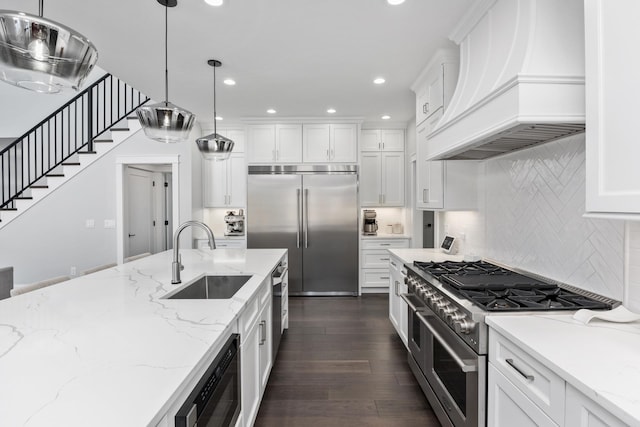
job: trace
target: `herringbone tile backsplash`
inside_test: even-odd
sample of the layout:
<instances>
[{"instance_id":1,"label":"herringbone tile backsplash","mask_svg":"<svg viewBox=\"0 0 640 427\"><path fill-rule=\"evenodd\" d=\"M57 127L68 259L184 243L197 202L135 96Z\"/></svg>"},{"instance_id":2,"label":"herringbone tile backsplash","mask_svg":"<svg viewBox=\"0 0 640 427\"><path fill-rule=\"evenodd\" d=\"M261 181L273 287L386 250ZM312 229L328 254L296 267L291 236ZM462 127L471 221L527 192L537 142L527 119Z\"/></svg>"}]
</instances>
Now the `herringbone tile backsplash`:
<instances>
[{"instance_id":1,"label":"herringbone tile backsplash","mask_svg":"<svg viewBox=\"0 0 640 427\"><path fill-rule=\"evenodd\" d=\"M478 214L483 220L476 221L477 227L485 226L482 248L476 249L486 257L620 300L623 295L624 221L583 218L585 203L585 160L584 135L579 135L486 161L484 205ZM455 214L444 214L444 218L455 231ZM482 231L468 229L467 223L466 236L479 236Z\"/></svg>"}]
</instances>

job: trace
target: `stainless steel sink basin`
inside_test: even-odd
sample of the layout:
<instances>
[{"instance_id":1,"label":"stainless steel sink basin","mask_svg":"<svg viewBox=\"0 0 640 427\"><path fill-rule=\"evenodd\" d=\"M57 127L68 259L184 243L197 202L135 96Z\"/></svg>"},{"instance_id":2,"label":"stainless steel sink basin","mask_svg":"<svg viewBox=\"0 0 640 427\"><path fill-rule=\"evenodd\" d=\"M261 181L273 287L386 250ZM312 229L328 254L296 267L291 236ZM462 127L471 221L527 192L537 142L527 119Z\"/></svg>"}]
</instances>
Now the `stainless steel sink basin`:
<instances>
[{"instance_id":1,"label":"stainless steel sink basin","mask_svg":"<svg viewBox=\"0 0 640 427\"><path fill-rule=\"evenodd\" d=\"M205 276L192 283L180 291L168 297L168 299L229 299L253 276L235 275L212 275Z\"/></svg>"}]
</instances>

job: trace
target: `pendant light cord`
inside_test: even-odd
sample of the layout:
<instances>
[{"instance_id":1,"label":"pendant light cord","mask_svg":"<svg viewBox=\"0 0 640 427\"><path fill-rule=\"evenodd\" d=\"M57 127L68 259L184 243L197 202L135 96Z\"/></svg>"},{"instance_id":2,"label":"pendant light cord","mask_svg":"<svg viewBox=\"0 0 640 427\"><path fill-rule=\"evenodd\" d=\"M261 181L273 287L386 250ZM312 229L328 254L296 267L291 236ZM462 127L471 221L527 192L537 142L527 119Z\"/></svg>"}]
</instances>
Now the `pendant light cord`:
<instances>
[{"instance_id":1,"label":"pendant light cord","mask_svg":"<svg viewBox=\"0 0 640 427\"><path fill-rule=\"evenodd\" d=\"M43 18L43 6L44 0L39 0L39 17Z\"/></svg>"},{"instance_id":2,"label":"pendant light cord","mask_svg":"<svg viewBox=\"0 0 640 427\"><path fill-rule=\"evenodd\" d=\"M214 68L214 92L213 90L214 96L214 134L217 135L217 121L216 102L216 68L217 68L214 64L213 70Z\"/></svg>"},{"instance_id":3,"label":"pendant light cord","mask_svg":"<svg viewBox=\"0 0 640 427\"><path fill-rule=\"evenodd\" d=\"M169 89L168 82L168 0L165 3L165 106L168 106L168 93Z\"/></svg>"}]
</instances>

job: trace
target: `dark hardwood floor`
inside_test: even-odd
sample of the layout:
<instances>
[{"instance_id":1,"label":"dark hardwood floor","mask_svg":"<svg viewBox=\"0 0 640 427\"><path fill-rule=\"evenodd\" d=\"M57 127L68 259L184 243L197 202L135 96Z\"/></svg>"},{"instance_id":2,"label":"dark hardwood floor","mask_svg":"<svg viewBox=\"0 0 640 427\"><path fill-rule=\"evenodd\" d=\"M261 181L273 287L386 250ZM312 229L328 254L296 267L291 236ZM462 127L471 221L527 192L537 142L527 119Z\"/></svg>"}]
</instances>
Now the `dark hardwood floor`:
<instances>
[{"instance_id":1,"label":"dark hardwood floor","mask_svg":"<svg viewBox=\"0 0 640 427\"><path fill-rule=\"evenodd\" d=\"M436 427L440 425L407 365L407 352L388 318L388 296L378 294L359 297L289 297L290 325L283 337L277 359L272 371L255 425L259 427L284 427L288 426L317 427L367 426Z\"/></svg>"}]
</instances>

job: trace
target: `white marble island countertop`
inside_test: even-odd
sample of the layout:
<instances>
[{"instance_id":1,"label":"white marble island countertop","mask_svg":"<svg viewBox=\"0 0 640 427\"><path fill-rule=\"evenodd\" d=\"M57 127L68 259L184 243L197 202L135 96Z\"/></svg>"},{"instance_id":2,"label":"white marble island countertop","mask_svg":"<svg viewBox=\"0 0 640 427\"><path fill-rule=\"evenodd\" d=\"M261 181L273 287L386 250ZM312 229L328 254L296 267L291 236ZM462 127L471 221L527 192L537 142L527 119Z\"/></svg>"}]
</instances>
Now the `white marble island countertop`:
<instances>
[{"instance_id":1,"label":"white marble island countertop","mask_svg":"<svg viewBox=\"0 0 640 427\"><path fill-rule=\"evenodd\" d=\"M487 316L486 321L493 328L517 344L535 358L547 366L588 397L629 425L640 426L640 321L624 324L595 320L586 325L573 319L571 315L540 315L521 316L513 315Z\"/></svg>"},{"instance_id":2,"label":"white marble island countertop","mask_svg":"<svg viewBox=\"0 0 640 427\"><path fill-rule=\"evenodd\" d=\"M389 249L390 253L398 257L404 261L404 263L410 264L416 261L420 261L424 262L431 261L435 262L454 261L462 261L464 256L460 255L448 254L439 249L421 248L406 248L404 249Z\"/></svg>"},{"instance_id":3,"label":"white marble island countertop","mask_svg":"<svg viewBox=\"0 0 640 427\"><path fill-rule=\"evenodd\" d=\"M236 325L236 319L261 284L285 253L284 249L221 249L217 250L181 250L183 266L181 285L170 285L172 251L166 252L5 300L0 301L0 426L137 426L155 425L180 393L205 369ZM162 299L165 295L205 274L243 274L254 276L230 300L178 300Z\"/></svg>"}]
</instances>

